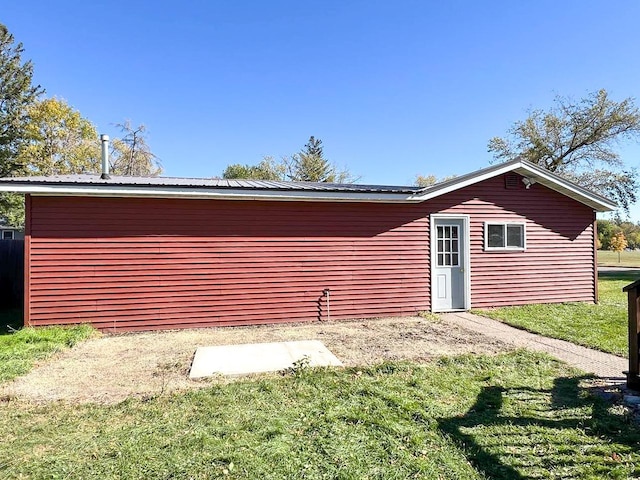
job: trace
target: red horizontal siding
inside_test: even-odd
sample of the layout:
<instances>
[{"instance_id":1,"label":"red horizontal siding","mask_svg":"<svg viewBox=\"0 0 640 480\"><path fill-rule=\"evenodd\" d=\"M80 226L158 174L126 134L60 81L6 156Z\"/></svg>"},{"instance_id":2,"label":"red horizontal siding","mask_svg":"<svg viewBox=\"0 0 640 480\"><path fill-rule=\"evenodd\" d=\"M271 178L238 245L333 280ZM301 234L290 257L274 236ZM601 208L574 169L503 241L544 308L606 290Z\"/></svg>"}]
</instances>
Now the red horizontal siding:
<instances>
[{"instance_id":1,"label":"red horizontal siding","mask_svg":"<svg viewBox=\"0 0 640 480\"><path fill-rule=\"evenodd\" d=\"M325 320L328 314L324 289L330 288L331 318L339 319L411 314L430 308L429 214L434 213L468 214L470 219L471 297L473 307L483 307L569 301L595 301L593 210L538 184L526 189L506 190L501 176L419 204L381 204L55 197L29 198L26 315L32 325L90 322L101 329L134 330ZM484 225L485 221L526 221L527 249L522 252L484 251Z\"/></svg>"},{"instance_id":2,"label":"red horizontal siding","mask_svg":"<svg viewBox=\"0 0 640 480\"><path fill-rule=\"evenodd\" d=\"M552 303L574 301L596 301L594 250L594 213L592 209L539 184L534 184L531 188L505 189L503 177L497 177L435 199L430 204L432 212L470 214L471 296L471 305L475 308L536 303ZM520 221L526 223L526 251L484 251L484 224L492 221Z\"/></svg>"},{"instance_id":3,"label":"red horizontal siding","mask_svg":"<svg viewBox=\"0 0 640 480\"><path fill-rule=\"evenodd\" d=\"M419 205L350 204L141 199L33 197L30 278L30 317L33 325L90 322L102 329L142 329L322 320L329 314L322 290L330 288L330 312L333 319L412 314L429 308L427 232L428 219Z\"/></svg>"}]
</instances>

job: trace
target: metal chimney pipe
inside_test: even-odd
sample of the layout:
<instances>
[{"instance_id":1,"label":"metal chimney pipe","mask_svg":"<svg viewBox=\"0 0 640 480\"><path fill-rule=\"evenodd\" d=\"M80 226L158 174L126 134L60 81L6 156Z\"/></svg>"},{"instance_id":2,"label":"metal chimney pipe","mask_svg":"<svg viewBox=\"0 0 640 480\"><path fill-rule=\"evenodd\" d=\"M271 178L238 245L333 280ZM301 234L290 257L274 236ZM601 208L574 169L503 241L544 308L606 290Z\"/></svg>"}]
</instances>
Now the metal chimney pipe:
<instances>
[{"instance_id":1,"label":"metal chimney pipe","mask_svg":"<svg viewBox=\"0 0 640 480\"><path fill-rule=\"evenodd\" d=\"M101 153L102 151L101 160L101 167L102 171L100 179L106 180L110 179L109 170L109 136L105 134L100 135L101 145Z\"/></svg>"}]
</instances>

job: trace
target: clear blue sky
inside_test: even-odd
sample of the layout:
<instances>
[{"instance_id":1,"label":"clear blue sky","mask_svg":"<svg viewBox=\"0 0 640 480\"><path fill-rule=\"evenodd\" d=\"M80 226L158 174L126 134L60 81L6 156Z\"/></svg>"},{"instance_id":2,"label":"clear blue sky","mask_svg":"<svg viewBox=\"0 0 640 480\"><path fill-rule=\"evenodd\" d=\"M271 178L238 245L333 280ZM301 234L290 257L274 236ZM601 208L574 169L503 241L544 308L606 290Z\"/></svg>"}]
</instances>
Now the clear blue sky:
<instances>
[{"instance_id":1,"label":"clear blue sky","mask_svg":"<svg viewBox=\"0 0 640 480\"><path fill-rule=\"evenodd\" d=\"M218 176L229 163L258 163L264 155L290 155L301 149L311 134L323 140L326 158L362 177L360 183L411 184L418 173L441 176L464 173L487 166L491 158L485 148L490 137L503 135L515 120L526 118L528 108L548 108L556 94L580 97L604 87L614 99L637 97L640 84L640 2L633 0L611 2L582 0L490 1L279 1L170 1L2 0L0 19L25 47L25 57L34 61L35 79L49 95L63 98L98 126L100 133L116 134L113 124L127 119L148 126L150 146L162 161L166 176ZM639 167L640 147L622 144L620 150L628 166ZM640 207L632 211L633 220L640 220Z\"/></svg>"}]
</instances>

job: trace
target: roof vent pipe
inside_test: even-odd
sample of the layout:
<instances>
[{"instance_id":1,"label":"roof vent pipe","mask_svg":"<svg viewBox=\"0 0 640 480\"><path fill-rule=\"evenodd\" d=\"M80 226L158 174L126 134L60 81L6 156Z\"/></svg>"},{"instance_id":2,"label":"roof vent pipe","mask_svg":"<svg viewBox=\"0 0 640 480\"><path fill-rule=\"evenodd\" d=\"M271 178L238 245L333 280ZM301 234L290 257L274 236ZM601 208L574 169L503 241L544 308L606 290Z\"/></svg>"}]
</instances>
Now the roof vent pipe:
<instances>
[{"instance_id":1,"label":"roof vent pipe","mask_svg":"<svg viewBox=\"0 0 640 480\"><path fill-rule=\"evenodd\" d=\"M100 179L106 180L110 179L109 170L109 136L105 134L100 135L101 145L101 167L102 171Z\"/></svg>"}]
</instances>

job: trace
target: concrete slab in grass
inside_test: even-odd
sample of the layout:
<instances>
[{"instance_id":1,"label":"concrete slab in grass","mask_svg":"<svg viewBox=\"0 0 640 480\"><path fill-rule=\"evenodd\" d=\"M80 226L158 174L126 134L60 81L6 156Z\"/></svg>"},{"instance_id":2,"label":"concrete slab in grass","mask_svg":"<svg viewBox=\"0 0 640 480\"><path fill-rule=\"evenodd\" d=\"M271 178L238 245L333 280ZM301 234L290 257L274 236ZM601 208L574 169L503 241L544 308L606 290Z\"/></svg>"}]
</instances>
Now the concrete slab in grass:
<instances>
[{"instance_id":1,"label":"concrete slab in grass","mask_svg":"<svg viewBox=\"0 0 640 480\"><path fill-rule=\"evenodd\" d=\"M279 371L293 366L295 362L307 357L309 361L309 366L342 366L340 360L332 353L326 347L321 341L311 340L270 343L230 345L219 346L199 347L196 351L189 377L193 379L201 378L217 374L226 375L239 375Z\"/></svg>"}]
</instances>

